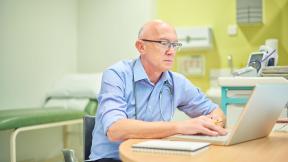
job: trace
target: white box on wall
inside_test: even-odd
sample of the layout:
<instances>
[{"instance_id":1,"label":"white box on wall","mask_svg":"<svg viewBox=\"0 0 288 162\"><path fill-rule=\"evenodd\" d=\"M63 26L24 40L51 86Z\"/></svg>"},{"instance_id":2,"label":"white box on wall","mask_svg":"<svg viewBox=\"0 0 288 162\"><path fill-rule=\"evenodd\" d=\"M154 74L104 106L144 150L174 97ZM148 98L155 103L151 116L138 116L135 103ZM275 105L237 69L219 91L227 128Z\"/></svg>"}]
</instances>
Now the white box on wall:
<instances>
[{"instance_id":1,"label":"white box on wall","mask_svg":"<svg viewBox=\"0 0 288 162\"><path fill-rule=\"evenodd\" d=\"M186 55L177 57L177 71L187 76L204 76L205 74L205 58L203 55L199 54L200 55L191 55L193 56Z\"/></svg>"},{"instance_id":2,"label":"white box on wall","mask_svg":"<svg viewBox=\"0 0 288 162\"><path fill-rule=\"evenodd\" d=\"M206 50L212 48L212 42L211 40L212 32L210 27L188 27L184 28L184 27L182 28L177 28L176 31L178 36L178 40L182 43L182 45L181 49L186 50Z\"/></svg>"},{"instance_id":3,"label":"white box on wall","mask_svg":"<svg viewBox=\"0 0 288 162\"><path fill-rule=\"evenodd\" d=\"M237 23L240 24L259 24L263 23L263 1L261 0L237 0L236 10L237 18Z\"/></svg>"}]
</instances>

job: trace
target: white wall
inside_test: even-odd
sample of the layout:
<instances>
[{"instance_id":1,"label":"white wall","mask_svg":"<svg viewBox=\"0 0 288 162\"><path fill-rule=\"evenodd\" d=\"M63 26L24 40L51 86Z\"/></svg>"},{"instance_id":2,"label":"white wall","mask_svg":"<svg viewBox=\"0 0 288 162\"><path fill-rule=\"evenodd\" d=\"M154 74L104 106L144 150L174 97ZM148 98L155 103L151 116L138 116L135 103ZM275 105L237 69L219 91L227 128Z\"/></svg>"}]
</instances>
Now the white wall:
<instances>
[{"instance_id":1,"label":"white wall","mask_svg":"<svg viewBox=\"0 0 288 162\"><path fill-rule=\"evenodd\" d=\"M77 4L77 0L0 0L0 109L13 108L32 107L39 106L43 100L45 92L51 87L53 82L66 73L76 72L77 42L77 15L78 11Z\"/></svg>"},{"instance_id":2,"label":"white wall","mask_svg":"<svg viewBox=\"0 0 288 162\"><path fill-rule=\"evenodd\" d=\"M0 105L0 109L31 107L35 107L40 106L44 98L45 93L53 84L58 79L62 76L68 73L79 72L85 73L102 71L108 66L122 59L133 58L138 56L134 44L139 29L144 22L154 17L155 11L155 5L153 0L90 0L0 0Z\"/></svg>"},{"instance_id":3,"label":"white wall","mask_svg":"<svg viewBox=\"0 0 288 162\"><path fill-rule=\"evenodd\" d=\"M138 31L144 22L154 17L155 1L151 0L81 0L79 6L79 32L78 39L79 37L78 56L78 72L99 72L104 70L108 66L122 59L133 58L138 55L134 46L134 43L137 38Z\"/></svg>"},{"instance_id":4,"label":"white wall","mask_svg":"<svg viewBox=\"0 0 288 162\"><path fill-rule=\"evenodd\" d=\"M40 106L44 98L45 92L52 86L53 82L66 73L76 72L77 42L78 0L0 0L0 109L34 107ZM29 159L29 161L36 161L54 156L61 153L62 142L61 129L48 129L40 131L34 131L19 135L17 139L17 148L18 160ZM0 162L9 161L9 143L8 143L10 131L0 131Z\"/></svg>"},{"instance_id":5,"label":"white wall","mask_svg":"<svg viewBox=\"0 0 288 162\"><path fill-rule=\"evenodd\" d=\"M38 0L0 0L0 109L35 107L40 106L44 98L45 93L53 84L57 80L62 76L68 73L81 72L99 72L109 65L119 60L137 56L134 44L140 26L146 21L154 17L154 0ZM61 129L56 128L54 129L40 130L24 133L18 136L17 155L18 160L39 161L46 158L61 155L62 140ZM0 161L9 161L9 135L12 131L0 131ZM79 136L78 141L73 141L74 146L82 140ZM78 148L77 154L81 153L81 149Z\"/></svg>"}]
</instances>

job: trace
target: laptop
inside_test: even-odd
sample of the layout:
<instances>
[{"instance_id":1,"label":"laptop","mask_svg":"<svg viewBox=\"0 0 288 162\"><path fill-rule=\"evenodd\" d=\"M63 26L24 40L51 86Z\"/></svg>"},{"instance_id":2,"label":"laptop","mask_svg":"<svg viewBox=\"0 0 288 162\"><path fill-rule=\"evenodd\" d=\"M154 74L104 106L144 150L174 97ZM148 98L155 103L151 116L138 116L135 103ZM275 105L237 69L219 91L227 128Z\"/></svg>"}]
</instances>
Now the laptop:
<instances>
[{"instance_id":1,"label":"laptop","mask_svg":"<svg viewBox=\"0 0 288 162\"><path fill-rule=\"evenodd\" d=\"M288 84L260 84L256 86L236 124L231 130L228 130L228 134L224 136L216 136L190 135L176 135L172 136L171 135L172 139L179 140L207 142L217 145L230 145L248 141L268 136L286 104L288 104Z\"/></svg>"}]
</instances>

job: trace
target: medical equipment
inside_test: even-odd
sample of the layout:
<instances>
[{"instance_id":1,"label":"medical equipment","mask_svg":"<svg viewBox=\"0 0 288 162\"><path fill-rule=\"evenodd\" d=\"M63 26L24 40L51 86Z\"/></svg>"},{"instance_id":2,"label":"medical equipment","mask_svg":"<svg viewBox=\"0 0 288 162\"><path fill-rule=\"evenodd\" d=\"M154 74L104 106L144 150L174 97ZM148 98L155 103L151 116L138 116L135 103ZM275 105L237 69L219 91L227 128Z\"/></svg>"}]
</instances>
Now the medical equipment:
<instances>
[{"instance_id":1,"label":"medical equipment","mask_svg":"<svg viewBox=\"0 0 288 162\"><path fill-rule=\"evenodd\" d=\"M161 116L161 117L163 120L164 121L168 121L172 120L172 119L174 115L174 107L173 109L174 105L173 92L173 87L171 86L170 85L166 80L161 88L159 96L159 108ZM169 92L172 98L171 101L171 108L170 106L171 113L169 119L165 119L162 109L162 94L164 89L165 91L165 89L169 90ZM133 81L133 90L135 101L135 119L139 119L138 113L139 107L138 109L137 101L136 88L134 80L134 71L132 74L133 78L132 83ZM135 67L136 59L133 64L133 68Z\"/></svg>"},{"instance_id":2,"label":"medical equipment","mask_svg":"<svg viewBox=\"0 0 288 162\"><path fill-rule=\"evenodd\" d=\"M159 98L159 108L161 116L161 117L163 120L164 121L168 121L172 120L172 119L174 115L174 108L173 110L174 103L174 99L171 100L171 112L170 117L169 119L165 119L162 109L162 95L164 88L164 87L168 87L169 92L172 98L173 98L173 94L172 87L168 84L169 83L165 81L165 82L162 87L160 91ZM139 109L137 104L136 89L135 82L134 84L133 82L133 87L135 102L135 119L138 119L138 109ZM134 78L133 81L134 82Z\"/></svg>"},{"instance_id":3,"label":"medical equipment","mask_svg":"<svg viewBox=\"0 0 288 162\"><path fill-rule=\"evenodd\" d=\"M270 66L275 66L277 63L278 59L278 55L276 51L277 50L267 46L262 46L259 48L259 52L255 52L251 53L248 62L248 66L250 66L256 69L258 73L259 75L259 73L263 67Z\"/></svg>"},{"instance_id":4,"label":"medical equipment","mask_svg":"<svg viewBox=\"0 0 288 162\"><path fill-rule=\"evenodd\" d=\"M10 156L11 162L16 162L17 152L17 141L18 134L26 131L43 129L45 128L60 127L82 123L82 118L84 114L94 115L97 109L98 103L97 97L100 87L102 74L76 74L70 75L64 77L59 81L55 85L46 95L45 103L41 107L37 108L28 108L0 110L0 131L7 130L11 130L10 139ZM67 128L63 129L64 134L67 134ZM67 144L67 138L65 138L64 145Z\"/></svg>"},{"instance_id":5,"label":"medical equipment","mask_svg":"<svg viewBox=\"0 0 288 162\"><path fill-rule=\"evenodd\" d=\"M244 77L242 76L249 77L253 77L257 76L257 71L254 67L250 66L244 68L242 68L232 73L234 77L235 76L240 76Z\"/></svg>"},{"instance_id":6,"label":"medical equipment","mask_svg":"<svg viewBox=\"0 0 288 162\"><path fill-rule=\"evenodd\" d=\"M233 73L234 76L259 76L263 68L269 66L276 66L278 61L278 56L277 47L274 45L270 45L271 40L267 40L266 43L266 45L261 45L258 52L252 52L249 57L247 64L247 67L242 68L238 70ZM256 68L256 74L255 72L254 68L255 70Z\"/></svg>"},{"instance_id":7,"label":"medical equipment","mask_svg":"<svg viewBox=\"0 0 288 162\"><path fill-rule=\"evenodd\" d=\"M288 81L288 66L267 66L269 67L264 67L261 72L260 75L260 76L265 77L283 77L287 79Z\"/></svg>"},{"instance_id":8,"label":"medical equipment","mask_svg":"<svg viewBox=\"0 0 288 162\"><path fill-rule=\"evenodd\" d=\"M26 108L16 109L0 110L0 131L7 130L11 130L10 139L10 156L11 162L17 162L16 158L17 144L18 134L28 131L33 130L37 130L46 128L59 127L77 124L82 123L82 119L81 119L84 114L90 114L90 115L94 114L97 108L98 102L95 100L91 100L87 106L82 109L86 110L66 109L62 107L38 108ZM67 139L65 138L64 144L67 143ZM67 133L66 128L62 132Z\"/></svg>"}]
</instances>

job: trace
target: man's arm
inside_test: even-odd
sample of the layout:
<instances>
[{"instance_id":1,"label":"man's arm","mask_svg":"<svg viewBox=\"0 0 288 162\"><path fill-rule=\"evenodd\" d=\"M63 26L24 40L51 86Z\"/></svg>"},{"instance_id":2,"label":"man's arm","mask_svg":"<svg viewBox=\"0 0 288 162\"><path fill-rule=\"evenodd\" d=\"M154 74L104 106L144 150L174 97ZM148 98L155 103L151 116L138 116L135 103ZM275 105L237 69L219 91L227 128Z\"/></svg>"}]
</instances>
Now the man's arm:
<instances>
[{"instance_id":1,"label":"man's arm","mask_svg":"<svg viewBox=\"0 0 288 162\"><path fill-rule=\"evenodd\" d=\"M199 117L179 122L148 122L130 119L122 119L117 121L111 125L107 132L108 138L112 141L121 141L132 138L162 138L177 134L187 134L185 135L197 134L199 133L213 136L218 135L223 135L227 132L221 127L214 124L212 119L207 116L201 116Z\"/></svg>"}]
</instances>

